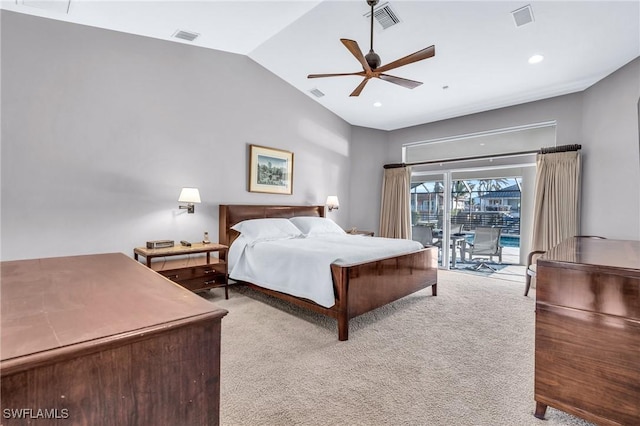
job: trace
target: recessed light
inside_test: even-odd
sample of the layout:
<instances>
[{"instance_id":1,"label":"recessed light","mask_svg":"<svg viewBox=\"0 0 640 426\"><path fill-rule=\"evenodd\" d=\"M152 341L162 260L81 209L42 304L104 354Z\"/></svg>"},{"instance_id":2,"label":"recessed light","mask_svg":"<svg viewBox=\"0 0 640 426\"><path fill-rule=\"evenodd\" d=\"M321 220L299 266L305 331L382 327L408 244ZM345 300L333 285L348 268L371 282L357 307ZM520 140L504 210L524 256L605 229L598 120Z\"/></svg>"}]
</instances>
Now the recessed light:
<instances>
[{"instance_id":1,"label":"recessed light","mask_svg":"<svg viewBox=\"0 0 640 426\"><path fill-rule=\"evenodd\" d=\"M373 103L373 106L376 107L381 107L382 105L382 103L378 101L377 101Z\"/></svg>"},{"instance_id":2,"label":"recessed light","mask_svg":"<svg viewBox=\"0 0 640 426\"><path fill-rule=\"evenodd\" d=\"M536 54L527 59L530 64L535 64L541 62L544 58L542 55Z\"/></svg>"}]
</instances>

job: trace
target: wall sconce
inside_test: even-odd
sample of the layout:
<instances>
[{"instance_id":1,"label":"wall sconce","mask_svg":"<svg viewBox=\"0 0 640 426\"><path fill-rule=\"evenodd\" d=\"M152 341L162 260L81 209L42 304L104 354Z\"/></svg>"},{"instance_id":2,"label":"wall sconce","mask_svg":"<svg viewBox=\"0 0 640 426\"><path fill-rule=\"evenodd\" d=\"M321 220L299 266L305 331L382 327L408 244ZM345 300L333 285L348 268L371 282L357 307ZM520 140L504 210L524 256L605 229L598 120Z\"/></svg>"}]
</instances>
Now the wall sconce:
<instances>
[{"instance_id":1,"label":"wall sconce","mask_svg":"<svg viewBox=\"0 0 640 426\"><path fill-rule=\"evenodd\" d=\"M330 212L335 209L337 210L339 207L339 201L337 196L328 196L326 202L327 207Z\"/></svg>"},{"instance_id":2,"label":"wall sconce","mask_svg":"<svg viewBox=\"0 0 640 426\"><path fill-rule=\"evenodd\" d=\"M195 209L194 203L200 203L201 201L199 191L197 188L182 188L178 201L184 203L188 204L185 206L180 204L179 209L187 209L187 213L194 213Z\"/></svg>"}]
</instances>

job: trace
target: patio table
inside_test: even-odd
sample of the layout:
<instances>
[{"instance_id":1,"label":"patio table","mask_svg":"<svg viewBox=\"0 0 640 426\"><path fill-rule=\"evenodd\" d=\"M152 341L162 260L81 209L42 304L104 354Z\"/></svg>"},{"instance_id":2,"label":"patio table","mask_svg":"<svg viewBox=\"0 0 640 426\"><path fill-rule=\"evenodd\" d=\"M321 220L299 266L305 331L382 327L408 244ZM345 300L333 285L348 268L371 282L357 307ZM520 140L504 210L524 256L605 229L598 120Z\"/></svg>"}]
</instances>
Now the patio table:
<instances>
[{"instance_id":1,"label":"patio table","mask_svg":"<svg viewBox=\"0 0 640 426\"><path fill-rule=\"evenodd\" d=\"M465 260L466 246L467 242L466 239L467 233L460 233L458 234L451 234L450 236L451 246L453 247L451 259L451 267L454 268L456 267L456 261L457 257L456 252L456 248L460 242L460 259L463 263ZM442 243L443 240L442 235L442 230L434 230L434 238L435 238Z\"/></svg>"}]
</instances>

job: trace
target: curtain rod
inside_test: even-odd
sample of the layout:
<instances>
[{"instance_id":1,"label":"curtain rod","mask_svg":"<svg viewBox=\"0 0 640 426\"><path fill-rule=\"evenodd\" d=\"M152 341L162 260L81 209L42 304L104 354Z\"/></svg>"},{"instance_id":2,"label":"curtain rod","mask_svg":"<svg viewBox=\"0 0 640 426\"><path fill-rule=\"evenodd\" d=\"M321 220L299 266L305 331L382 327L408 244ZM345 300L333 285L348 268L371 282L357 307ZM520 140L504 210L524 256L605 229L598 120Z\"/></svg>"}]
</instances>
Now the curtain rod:
<instances>
[{"instance_id":1,"label":"curtain rod","mask_svg":"<svg viewBox=\"0 0 640 426\"><path fill-rule=\"evenodd\" d=\"M563 145L555 147L542 148L537 152L540 154L552 153L577 151L581 149L581 145L579 144L571 144L569 145Z\"/></svg>"},{"instance_id":2,"label":"curtain rod","mask_svg":"<svg viewBox=\"0 0 640 426\"><path fill-rule=\"evenodd\" d=\"M570 145L564 145L553 147L542 148L538 150L525 151L509 153L485 155L452 159L436 160L424 161L409 163L396 163L386 164L382 167L386 169L420 165L434 164L454 162L495 158L526 155L529 154L543 154L563 152L577 151L581 149L581 145L577 144Z\"/></svg>"}]
</instances>

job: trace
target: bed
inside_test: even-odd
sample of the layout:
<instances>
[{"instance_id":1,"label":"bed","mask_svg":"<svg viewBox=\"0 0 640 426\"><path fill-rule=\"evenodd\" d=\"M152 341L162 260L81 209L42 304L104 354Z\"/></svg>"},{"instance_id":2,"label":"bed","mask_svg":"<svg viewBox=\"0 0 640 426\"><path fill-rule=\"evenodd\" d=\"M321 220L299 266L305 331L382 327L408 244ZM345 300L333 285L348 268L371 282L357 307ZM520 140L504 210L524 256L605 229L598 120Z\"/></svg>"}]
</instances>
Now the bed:
<instances>
[{"instance_id":1,"label":"bed","mask_svg":"<svg viewBox=\"0 0 640 426\"><path fill-rule=\"evenodd\" d=\"M437 296L437 247L426 247L409 253L350 264L339 264L333 263L329 266L333 284L333 295L335 302L331 307L323 306L307 298L299 297L265 288L248 281L240 281L253 289L296 305L336 319L338 326L338 337L340 341L348 340L350 319L392 302L420 290L431 286L433 296ZM220 205L219 216L219 243L229 246L241 235L232 228L241 222L252 219L306 217L325 217L325 206L231 205ZM362 236L353 238L373 238ZM228 256L227 252L220 256Z\"/></svg>"}]
</instances>

